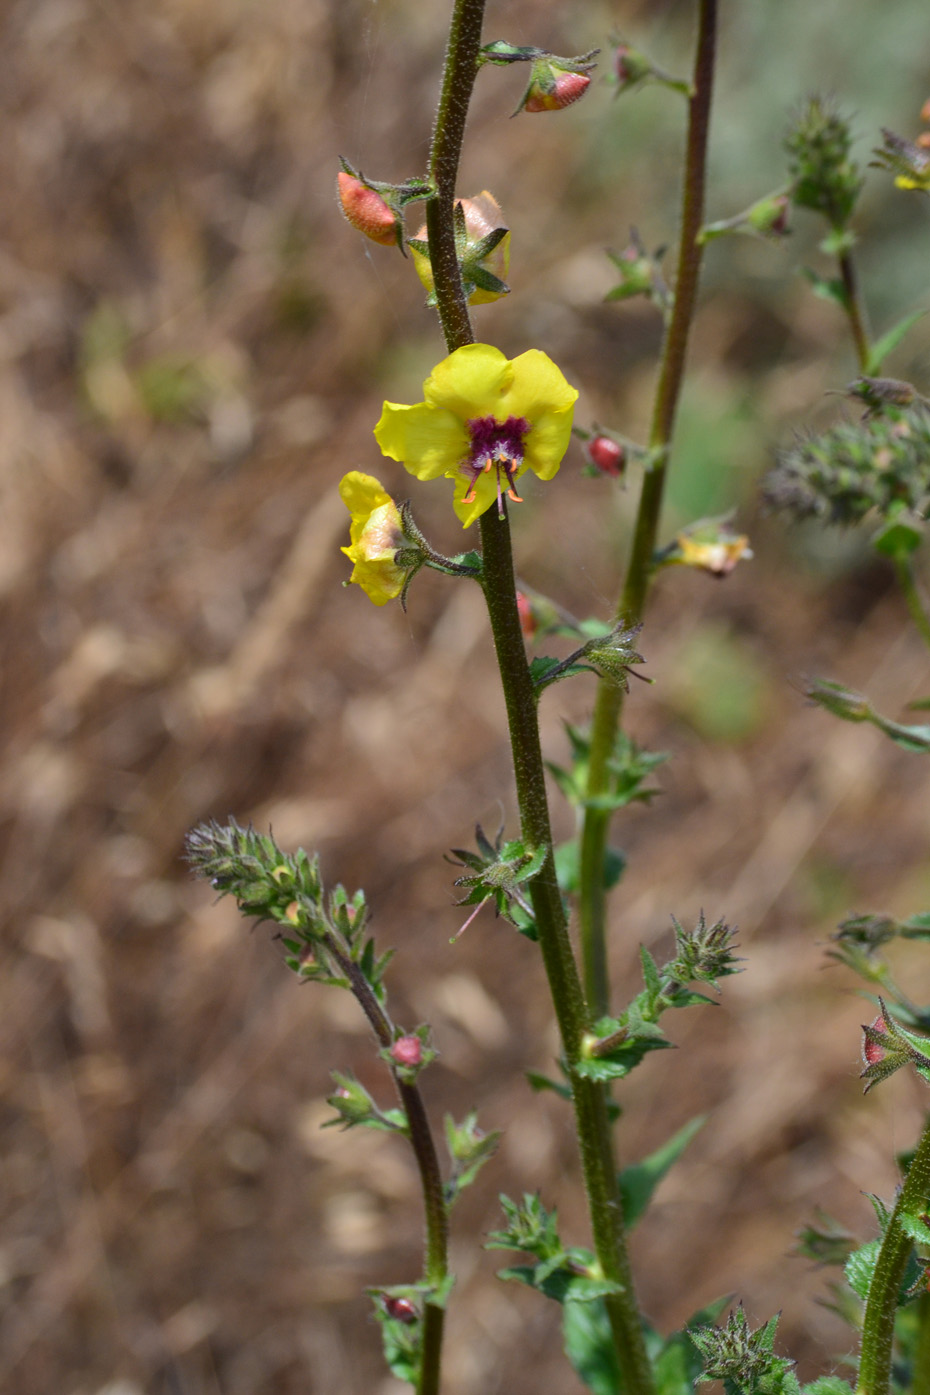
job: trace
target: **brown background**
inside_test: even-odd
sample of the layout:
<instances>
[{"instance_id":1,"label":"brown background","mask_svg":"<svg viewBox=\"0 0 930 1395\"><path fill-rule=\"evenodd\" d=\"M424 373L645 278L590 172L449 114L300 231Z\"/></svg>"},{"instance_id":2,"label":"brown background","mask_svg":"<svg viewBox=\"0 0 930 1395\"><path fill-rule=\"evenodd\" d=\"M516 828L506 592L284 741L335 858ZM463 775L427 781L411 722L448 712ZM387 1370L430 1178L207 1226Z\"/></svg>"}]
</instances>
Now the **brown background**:
<instances>
[{"instance_id":1,"label":"brown background","mask_svg":"<svg viewBox=\"0 0 930 1395\"><path fill-rule=\"evenodd\" d=\"M370 433L384 396L411 402L441 347L408 263L359 239L340 219L332 191L338 152L385 179L422 171L447 19L446 3L296 0L33 0L4 7L0 165L0 582L4 611L0 1016L2 1385L15 1395L390 1394L363 1287L415 1278L421 1230L414 1170L399 1141L320 1129L331 1068L352 1069L379 1093L387 1088L353 1001L314 987L299 991L272 945L189 877L180 859L184 831L200 818L230 814L322 852L326 877L366 886L380 942L400 949L389 980L399 1021L431 1020L443 1056L424 1082L431 1109L506 1129L502 1150L455 1213L448 1395L580 1389L559 1355L556 1309L491 1277L502 1260L474 1243L500 1221L496 1195L539 1189L575 1244L587 1236L567 1110L529 1093L521 1072L550 1068L556 1045L534 949L487 912L451 947L459 920L443 850L513 817L502 710L478 590L431 575L418 579L407 616L342 589L346 516L333 487L347 467L378 472L445 550L462 545L445 486L420 487L378 455ZM814 300L793 267L818 257L819 228L802 217L787 249L731 241L711 247L666 528L737 504L757 554L723 585L683 570L663 577L641 642L655 686L631 694L629 728L646 746L671 752L655 805L617 821L631 867L615 903L611 952L618 1003L637 988L637 945L668 949L670 913L690 924L701 909L739 924L747 972L726 984L720 1009L678 1014L669 1027L680 1049L651 1057L623 1089L622 1154L640 1158L700 1109L712 1115L634 1239L645 1309L665 1329L724 1291L740 1294L754 1322L784 1308L783 1342L809 1376L832 1367L848 1336L820 1305L827 1278L790 1254L793 1233L820 1205L865 1235L873 1223L862 1189L891 1193L894 1151L913 1142L924 1096L903 1078L861 1101L857 1025L871 1015L845 970L825 966L825 938L848 911L926 909L927 780L922 760L804 706L797 684L811 671L863 687L890 716L928 689L928 661L867 542L758 519L754 492L775 444L803 422L829 420L854 364L834 307ZM602 249L622 246L635 222L651 247L673 237L680 103L656 89L617 104L601 82L570 113L509 121L521 74L485 72L479 82L460 188L496 191L513 230L512 297L479 313L477 330L512 354L537 344L583 389L578 418L643 432L659 336L648 306L603 306L612 277ZM789 109L817 82L853 108L862 162L882 122L913 135L921 100L921 7L757 3L726 8L710 213L721 217L785 180L779 144ZM531 488L515 523L520 572L577 614L610 614L635 490L582 479L576 446L553 485ZM675 71L686 68L690 5L590 4L559 28L544 6L491 4L486 35L580 52L623 27ZM873 175L859 221L869 298L880 329L925 296L926 210ZM583 720L594 690L585 677L547 695L542 716L548 753L564 753L563 718ZM920 327L888 366L925 384L930 332ZM912 996L926 995L925 955L914 950L901 969Z\"/></svg>"}]
</instances>

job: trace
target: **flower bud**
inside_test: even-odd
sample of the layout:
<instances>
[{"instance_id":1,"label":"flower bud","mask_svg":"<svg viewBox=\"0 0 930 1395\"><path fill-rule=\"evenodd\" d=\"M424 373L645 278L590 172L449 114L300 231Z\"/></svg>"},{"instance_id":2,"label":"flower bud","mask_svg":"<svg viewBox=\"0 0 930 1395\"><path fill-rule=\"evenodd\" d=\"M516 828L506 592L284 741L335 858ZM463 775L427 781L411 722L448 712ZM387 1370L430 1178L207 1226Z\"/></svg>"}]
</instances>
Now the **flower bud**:
<instances>
[{"instance_id":1,"label":"flower bud","mask_svg":"<svg viewBox=\"0 0 930 1395\"><path fill-rule=\"evenodd\" d=\"M620 444L606 435L598 434L586 443L586 451L591 462L599 473L617 478L623 473L626 462L626 452Z\"/></svg>"},{"instance_id":2,"label":"flower bud","mask_svg":"<svg viewBox=\"0 0 930 1395\"><path fill-rule=\"evenodd\" d=\"M390 1048L389 1053L395 1064L405 1067L416 1067L422 1064L423 1058L423 1045L419 1037L412 1035L406 1035L397 1039Z\"/></svg>"},{"instance_id":3,"label":"flower bud","mask_svg":"<svg viewBox=\"0 0 930 1395\"><path fill-rule=\"evenodd\" d=\"M590 84L590 77L586 74L570 72L556 72L548 61L534 66L534 74L521 109L529 113L563 109L581 98Z\"/></svg>"},{"instance_id":4,"label":"flower bud","mask_svg":"<svg viewBox=\"0 0 930 1395\"><path fill-rule=\"evenodd\" d=\"M411 1325L419 1321L420 1315L418 1308L411 1299L384 1293L383 1297L384 1309L388 1316L407 1325Z\"/></svg>"},{"instance_id":5,"label":"flower bud","mask_svg":"<svg viewBox=\"0 0 930 1395\"><path fill-rule=\"evenodd\" d=\"M537 623L531 603L528 598L523 592L518 590L516 593L517 607L522 631L525 638L530 639L534 637L537 627Z\"/></svg>"},{"instance_id":6,"label":"flower bud","mask_svg":"<svg viewBox=\"0 0 930 1395\"><path fill-rule=\"evenodd\" d=\"M509 292L506 282L510 256L510 234L504 222L500 207L493 195L486 190L471 198L456 200L456 215L460 228L464 227L464 236L457 250L468 303L473 305L493 302ZM434 283L428 248L427 229L425 223L408 242L416 271L432 302L434 294Z\"/></svg>"},{"instance_id":7,"label":"flower bud","mask_svg":"<svg viewBox=\"0 0 930 1395\"><path fill-rule=\"evenodd\" d=\"M539 50L527 51L527 59L532 51L535 55L531 65L528 85L514 114L524 111L531 113L563 109L581 98L590 85L590 74L596 65L593 61L598 51L596 49L574 58L563 58Z\"/></svg>"},{"instance_id":8,"label":"flower bud","mask_svg":"<svg viewBox=\"0 0 930 1395\"><path fill-rule=\"evenodd\" d=\"M746 221L752 229L764 236L780 237L788 233L787 216L791 201L786 193L779 193L760 200L747 211Z\"/></svg>"},{"instance_id":9,"label":"flower bud","mask_svg":"<svg viewBox=\"0 0 930 1395\"><path fill-rule=\"evenodd\" d=\"M887 1035L883 1017L879 1015L871 1024L868 1032L863 1027L863 1043L862 1054L866 1065L871 1066L883 1059L885 1055L885 1047L875 1038Z\"/></svg>"},{"instance_id":10,"label":"flower bud","mask_svg":"<svg viewBox=\"0 0 930 1395\"><path fill-rule=\"evenodd\" d=\"M379 193L354 175L342 171L337 176L338 194L343 212L347 220L353 227L378 244L388 246L395 245L398 240L398 221L396 215Z\"/></svg>"},{"instance_id":11,"label":"flower bud","mask_svg":"<svg viewBox=\"0 0 930 1395\"><path fill-rule=\"evenodd\" d=\"M640 52L621 42L614 50L612 63L614 76L621 90L634 86L652 75L654 65Z\"/></svg>"}]
</instances>

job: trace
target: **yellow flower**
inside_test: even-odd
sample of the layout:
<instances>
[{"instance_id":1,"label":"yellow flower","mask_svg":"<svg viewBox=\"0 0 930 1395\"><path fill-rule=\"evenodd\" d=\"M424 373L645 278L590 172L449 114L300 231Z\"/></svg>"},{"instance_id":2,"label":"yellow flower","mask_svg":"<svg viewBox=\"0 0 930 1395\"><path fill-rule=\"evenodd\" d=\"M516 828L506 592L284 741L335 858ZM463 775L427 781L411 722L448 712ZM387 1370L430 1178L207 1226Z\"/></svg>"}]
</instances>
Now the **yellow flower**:
<instances>
[{"instance_id":1,"label":"yellow flower","mask_svg":"<svg viewBox=\"0 0 930 1395\"><path fill-rule=\"evenodd\" d=\"M725 577L733 571L740 560L752 558L748 537L722 532L719 536L712 538L702 538L679 534L676 540L680 554L671 560L706 571L717 577Z\"/></svg>"},{"instance_id":2,"label":"yellow flower","mask_svg":"<svg viewBox=\"0 0 930 1395\"><path fill-rule=\"evenodd\" d=\"M528 467L545 481L555 476L570 440L574 404L578 395L552 361L541 351L529 350L510 362L499 349L481 343L458 349L436 366L424 385L424 401L410 406L386 402L374 433L384 455L402 462L407 470L423 481L445 476L455 481L454 510L466 528L496 502L503 517L503 494L520 503L514 483Z\"/></svg>"},{"instance_id":3,"label":"yellow flower","mask_svg":"<svg viewBox=\"0 0 930 1395\"><path fill-rule=\"evenodd\" d=\"M382 605L400 595L403 590L409 569L396 566L395 556L405 543L399 510L377 479L357 471L352 471L344 476L339 485L341 498L351 513L350 546L341 549L355 565L349 581L359 584L375 605Z\"/></svg>"}]
</instances>

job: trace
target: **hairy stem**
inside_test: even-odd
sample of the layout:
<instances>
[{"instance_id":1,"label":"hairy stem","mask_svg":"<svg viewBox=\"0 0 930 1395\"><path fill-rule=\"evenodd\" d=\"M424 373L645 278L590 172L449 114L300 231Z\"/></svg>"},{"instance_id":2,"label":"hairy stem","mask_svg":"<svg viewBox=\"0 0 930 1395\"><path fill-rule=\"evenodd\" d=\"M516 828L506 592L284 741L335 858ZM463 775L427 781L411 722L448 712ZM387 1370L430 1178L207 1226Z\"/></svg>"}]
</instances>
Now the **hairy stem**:
<instances>
[{"instance_id":1,"label":"hairy stem","mask_svg":"<svg viewBox=\"0 0 930 1395\"><path fill-rule=\"evenodd\" d=\"M500 670L510 730L522 834L528 846L546 849L546 861L529 886L540 945L569 1071L578 1060L588 1018L556 877L535 697L517 609L509 520L490 509L480 519L483 554L483 585ZM652 1395L653 1381L632 1281L605 1095L599 1086L572 1074L574 1107L595 1248L604 1276L617 1284L619 1291L605 1300L627 1395ZM478 55L484 0L456 0L430 169L439 194L428 205L428 233L438 312L449 352L474 342L454 246L453 205L458 161Z\"/></svg>"},{"instance_id":2,"label":"hairy stem","mask_svg":"<svg viewBox=\"0 0 930 1395\"><path fill-rule=\"evenodd\" d=\"M869 337L866 327L866 317L852 255L848 250L839 257L839 268L844 291L844 306L856 352L859 368L862 373L867 373L870 350Z\"/></svg>"},{"instance_id":3,"label":"hairy stem","mask_svg":"<svg viewBox=\"0 0 930 1395\"><path fill-rule=\"evenodd\" d=\"M419 1086L401 1081L392 1069L395 1085L407 1124L408 1135L420 1174L426 1222L425 1279L437 1288L443 1284L448 1272L448 1217L438 1156ZM358 966L340 948L332 936L325 936L326 948L345 975L381 1046L390 1047L394 1039L393 1025ZM438 1395L444 1313L443 1306L426 1302L424 1306L418 1395Z\"/></svg>"},{"instance_id":4,"label":"hairy stem","mask_svg":"<svg viewBox=\"0 0 930 1395\"><path fill-rule=\"evenodd\" d=\"M918 1328L918 1335L914 1357L910 1395L930 1395L930 1294L924 1294L917 1302Z\"/></svg>"},{"instance_id":5,"label":"hairy stem","mask_svg":"<svg viewBox=\"0 0 930 1395\"><path fill-rule=\"evenodd\" d=\"M917 1215L925 1213L930 1195L930 1118L928 1120L885 1230L869 1289L864 1317L857 1389L857 1395L887 1395L891 1378L895 1318L902 1279L913 1242L900 1225L904 1214ZM922 1384L926 1387L927 1375L924 1371Z\"/></svg>"},{"instance_id":6,"label":"hairy stem","mask_svg":"<svg viewBox=\"0 0 930 1395\"><path fill-rule=\"evenodd\" d=\"M604 1300L628 1395L645 1395L653 1389L652 1373L645 1347L628 1254L605 1093L600 1085L574 1074L587 1024L587 1013L556 876L534 691L527 662L516 602L509 522L491 509L481 517L485 592L506 704L523 838L529 847L546 849L546 860L529 887L539 942L572 1083L572 1093L595 1251L604 1277L619 1284L621 1291Z\"/></svg>"},{"instance_id":7,"label":"hairy stem","mask_svg":"<svg viewBox=\"0 0 930 1395\"><path fill-rule=\"evenodd\" d=\"M698 237L703 221L707 146L715 60L717 0L699 0L697 41L687 135L679 250L673 312L666 329L650 433L650 466L645 474L626 576L615 618L626 625L637 625L642 617L651 574L666 477L669 451L683 379L689 335L694 312L702 255ZM581 838L580 917L585 990L594 1017L609 1012L609 988L606 943L606 896L603 876L610 812L590 805L586 810ZM622 708L623 690L600 681L592 721L587 796L593 802L607 792L609 764Z\"/></svg>"}]
</instances>

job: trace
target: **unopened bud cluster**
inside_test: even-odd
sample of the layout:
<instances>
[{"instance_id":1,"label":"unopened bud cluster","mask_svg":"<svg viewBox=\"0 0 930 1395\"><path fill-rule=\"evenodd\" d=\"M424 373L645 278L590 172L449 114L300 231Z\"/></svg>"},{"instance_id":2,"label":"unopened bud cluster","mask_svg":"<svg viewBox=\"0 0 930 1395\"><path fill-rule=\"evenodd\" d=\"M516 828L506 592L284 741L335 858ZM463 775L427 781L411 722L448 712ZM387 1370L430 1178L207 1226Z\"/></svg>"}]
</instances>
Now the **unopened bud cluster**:
<instances>
[{"instance_id":1,"label":"unopened bud cluster","mask_svg":"<svg viewBox=\"0 0 930 1395\"><path fill-rule=\"evenodd\" d=\"M842 422L822 434L801 441L780 454L777 465L764 482L763 495L770 507L798 518L817 518L846 526L857 523L873 508L883 517L903 507L922 514L930 497L930 414L917 405L909 409L889 408L859 424Z\"/></svg>"},{"instance_id":2,"label":"unopened bud cluster","mask_svg":"<svg viewBox=\"0 0 930 1395\"><path fill-rule=\"evenodd\" d=\"M844 229L848 223L863 183L858 167L850 158L852 138L849 122L824 98L816 95L807 102L785 142L792 179L791 200L796 206L810 209L823 215L835 230Z\"/></svg>"},{"instance_id":3,"label":"unopened bud cluster","mask_svg":"<svg viewBox=\"0 0 930 1395\"><path fill-rule=\"evenodd\" d=\"M730 1314L722 1327L710 1326L690 1330L689 1335L703 1358L704 1370L699 1380L703 1382L718 1380L724 1382L726 1390L769 1392L773 1395L782 1390L785 1379L794 1363L791 1359L776 1356L773 1349L778 1316L773 1317L757 1330L752 1331L741 1306Z\"/></svg>"}]
</instances>

